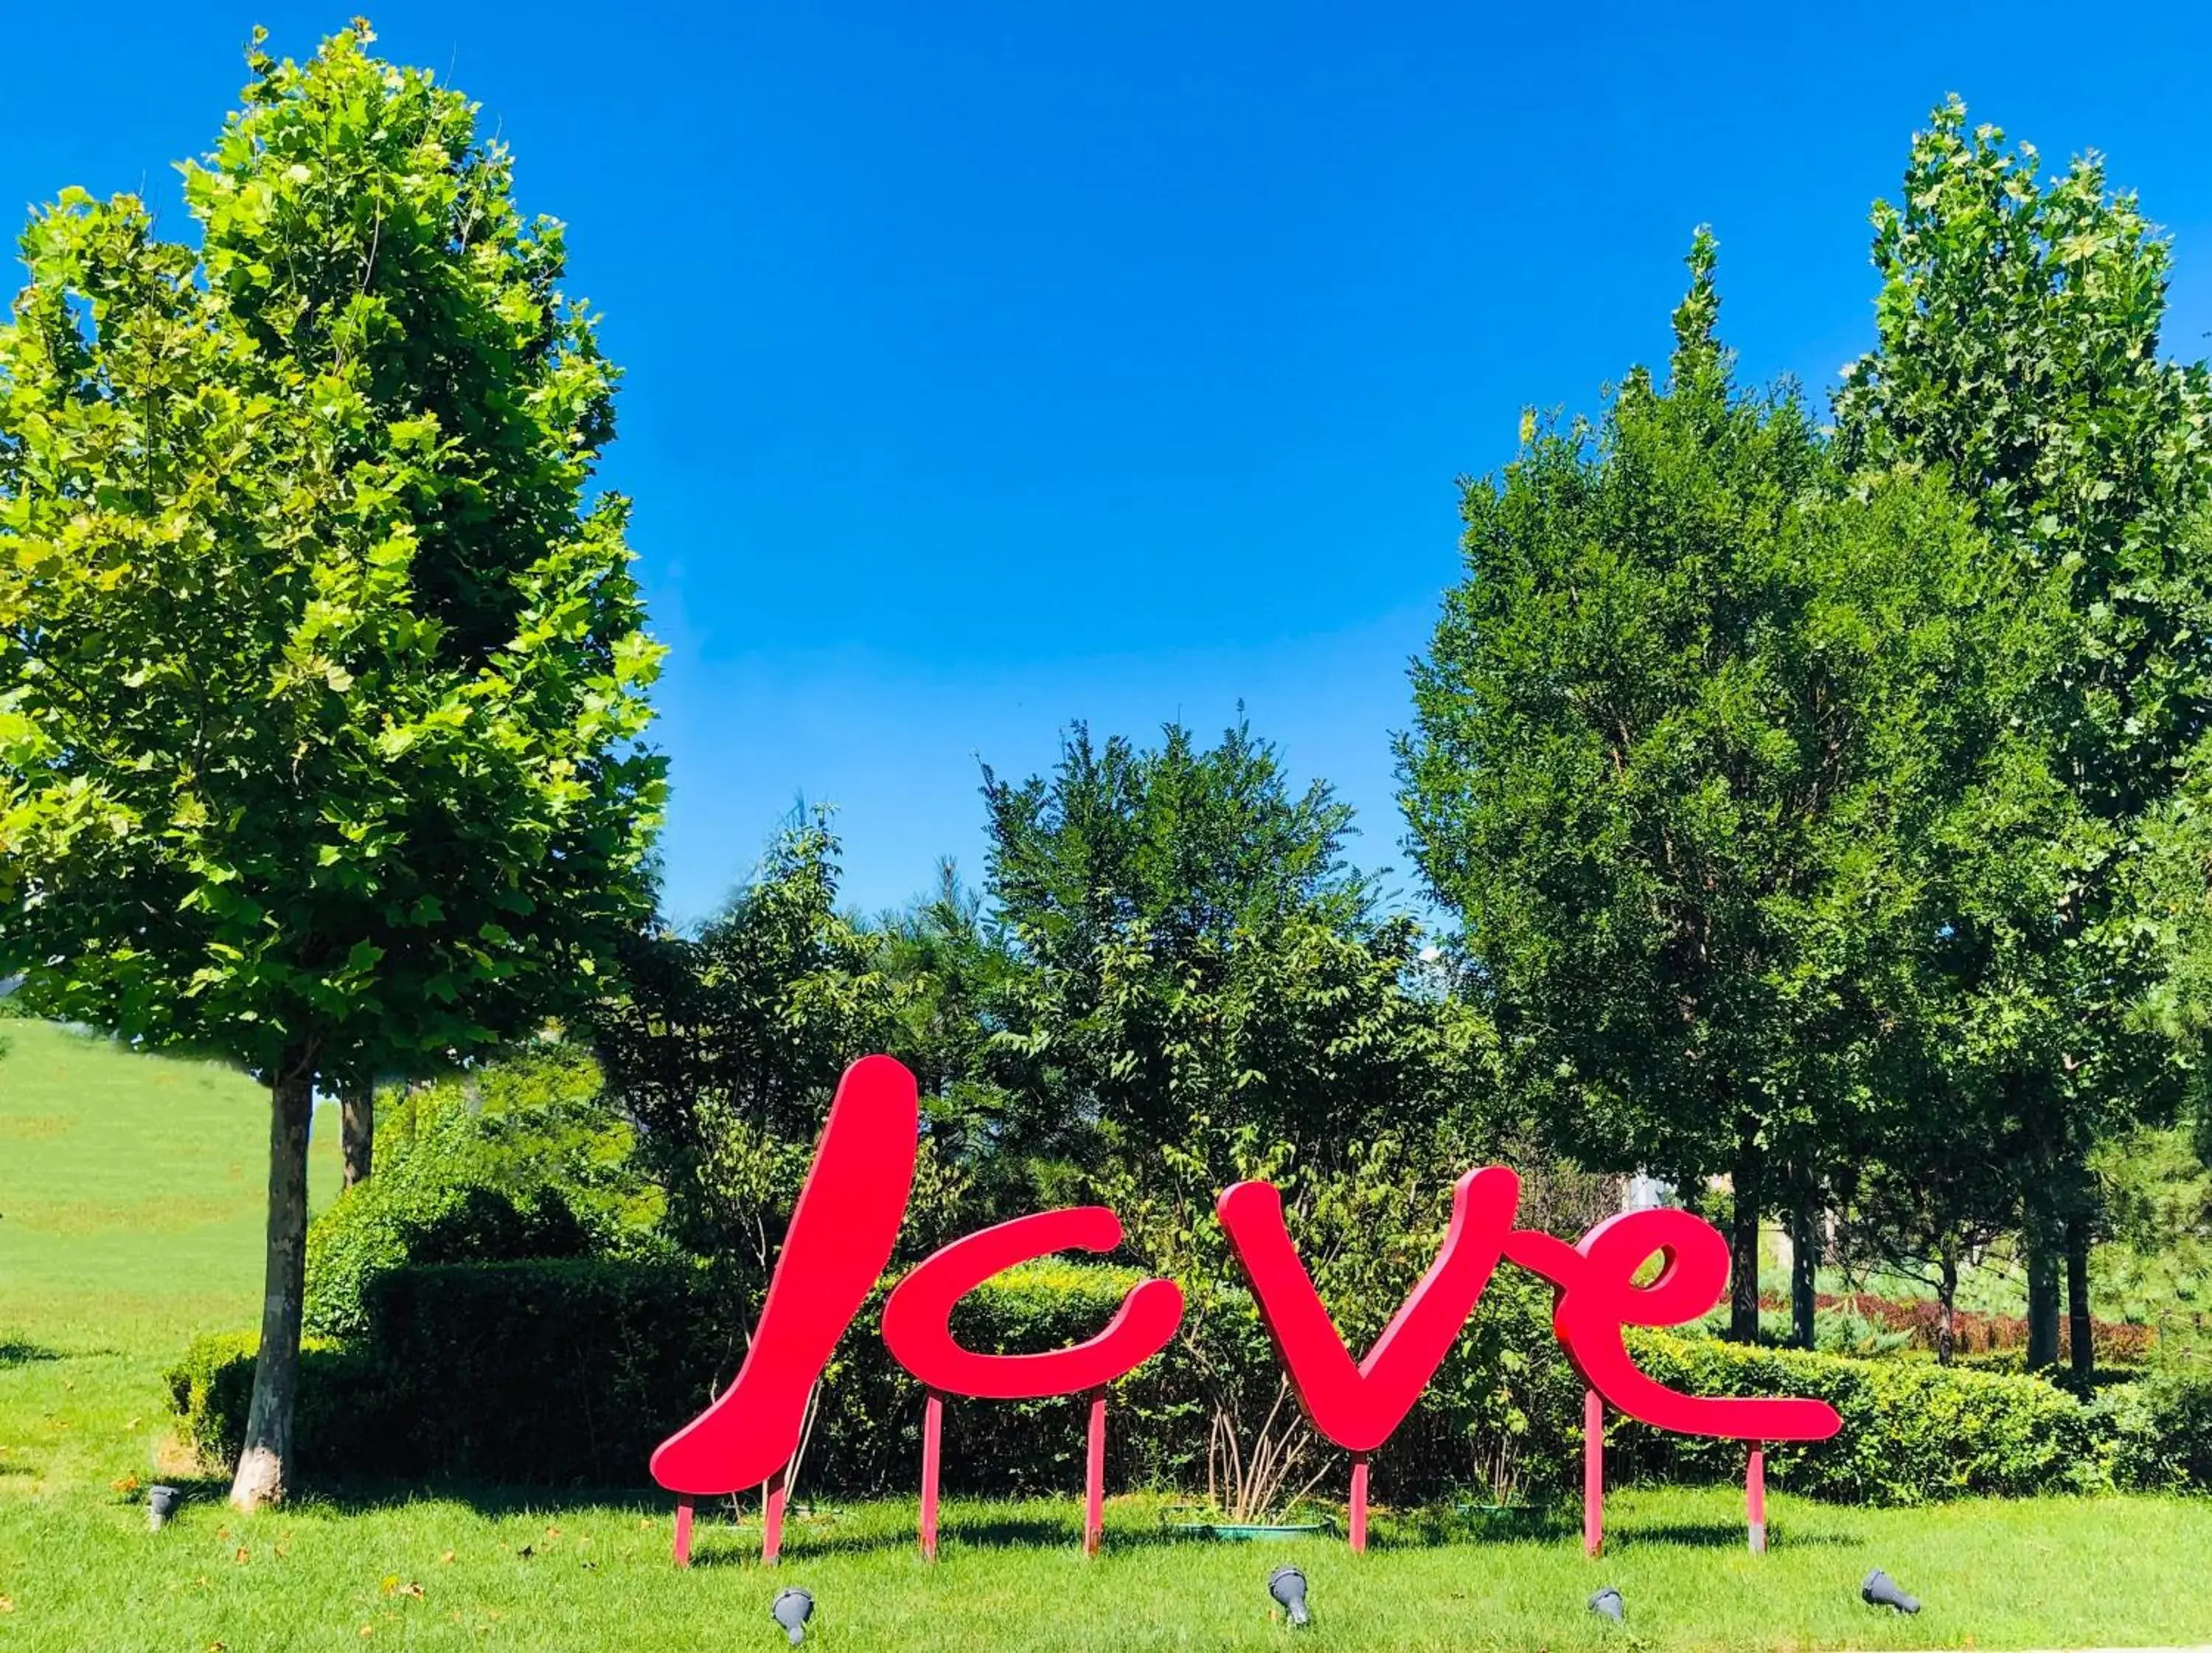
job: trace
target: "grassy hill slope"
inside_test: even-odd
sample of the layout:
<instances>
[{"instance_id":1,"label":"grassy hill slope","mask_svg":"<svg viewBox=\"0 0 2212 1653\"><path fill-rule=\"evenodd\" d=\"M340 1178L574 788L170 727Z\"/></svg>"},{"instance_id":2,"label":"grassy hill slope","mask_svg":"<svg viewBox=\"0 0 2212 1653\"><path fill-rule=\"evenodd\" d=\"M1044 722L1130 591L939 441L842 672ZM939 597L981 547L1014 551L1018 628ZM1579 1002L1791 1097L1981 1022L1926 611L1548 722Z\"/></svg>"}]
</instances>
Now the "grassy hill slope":
<instances>
[{"instance_id":1,"label":"grassy hill slope","mask_svg":"<svg viewBox=\"0 0 2212 1653\"><path fill-rule=\"evenodd\" d=\"M227 1324L250 1318L260 1289L268 1110L267 1093L245 1075L218 1065L140 1055L100 1038L35 1022L0 1021L0 1316L42 1311L87 1291L143 1297L149 1310L184 1326L214 1314ZM311 1175L316 1192L326 1201L338 1182L334 1128L316 1132Z\"/></svg>"},{"instance_id":2,"label":"grassy hill slope","mask_svg":"<svg viewBox=\"0 0 2212 1653\"><path fill-rule=\"evenodd\" d=\"M255 1324L262 1277L268 1100L248 1077L217 1065L141 1055L100 1038L43 1024L0 1019L0 1495L145 1476L169 1425L159 1405L161 1370L198 1331ZM334 1195L338 1181L334 1109L319 1109L310 1178L318 1205Z\"/></svg>"}]
</instances>

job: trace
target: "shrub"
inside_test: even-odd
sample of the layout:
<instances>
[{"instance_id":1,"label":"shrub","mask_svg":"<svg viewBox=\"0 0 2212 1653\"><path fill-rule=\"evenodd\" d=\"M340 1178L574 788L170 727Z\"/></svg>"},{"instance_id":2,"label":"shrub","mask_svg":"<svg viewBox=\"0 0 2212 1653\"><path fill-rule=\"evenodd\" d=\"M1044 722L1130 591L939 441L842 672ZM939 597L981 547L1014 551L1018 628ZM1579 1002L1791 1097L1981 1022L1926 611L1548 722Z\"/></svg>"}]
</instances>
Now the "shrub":
<instances>
[{"instance_id":1,"label":"shrub","mask_svg":"<svg viewBox=\"0 0 2212 1653\"><path fill-rule=\"evenodd\" d=\"M2212 1376L2162 1373L2120 1390L2099 1402L2110 1419L2112 1480L2123 1490L2149 1491L2212 1488Z\"/></svg>"},{"instance_id":2,"label":"shrub","mask_svg":"<svg viewBox=\"0 0 2212 1653\"><path fill-rule=\"evenodd\" d=\"M343 1346L313 1339L302 1376L301 1417L404 1420L404 1428L318 1429L312 1469L535 1484L640 1485L653 1447L697 1413L742 1359L748 1295L707 1265L673 1258L617 1257L398 1266L377 1274L364 1291L360 1340ZM917 1469L923 1395L875 1337L881 1293L861 1312L824 1377L821 1407L801 1468L802 1485L854 1492L911 1489ZM1081 1484L1086 1403L1082 1396L1026 1402L950 1401L945 1414L945 1487L964 1494L1068 1489ZM1134 1274L1090 1266L1042 1264L991 1280L956 1310L955 1331L970 1347L1013 1354L1061 1346L1094 1334L1113 1315ZM252 1334L197 1342L172 1378L173 1402L191 1441L234 1451L251 1389ZM1147 1454L1161 1432L1135 1425L1173 1413L1144 1391L1150 1369L1125 1382L1112 1435L1117 1474L1151 1479Z\"/></svg>"},{"instance_id":3,"label":"shrub","mask_svg":"<svg viewBox=\"0 0 2212 1653\"><path fill-rule=\"evenodd\" d=\"M801 1473L806 1483L854 1491L911 1491L917 1482L924 1394L890 1358L875 1333L880 1319L880 1296L862 1311L825 1378L820 1413ZM1089 1397L1079 1395L1016 1402L947 1397L944 1418L943 1483L948 1492L990 1497L1077 1491L1083 1486ZM1045 1261L1007 1271L960 1302L952 1316L952 1333L968 1348L1001 1355L1039 1352L1091 1338L1111 1319L1139 1273L1099 1265ZM1190 1433L1190 1421L1171 1392L1172 1367L1163 1356L1117 1383L1109 1406L1109 1473L1124 1484L1163 1481L1163 1462Z\"/></svg>"},{"instance_id":4,"label":"shrub","mask_svg":"<svg viewBox=\"0 0 2212 1653\"><path fill-rule=\"evenodd\" d=\"M1844 1429L1828 1442L1777 1444L1768 1449L1769 1469L1778 1484L1797 1493L1860 1504L1911 1504L1971 1495L2014 1495L2093 1490L2105 1481L2104 1431L2095 1413L2042 1380L1947 1369L1924 1360L1861 1360L1640 1332L1632 1334L1631 1349L1645 1371L1669 1387L1713 1395L1792 1395L1824 1398L1843 1415ZM1745 1449L1741 1443L1678 1436L1624 1422L1615 1433L1632 1472L1656 1480L1741 1479Z\"/></svg>"},{"instance_id":5,"label":"shrub","mask_svg":"<svg viewBox=\"0 0 2212 1653\"><path fill-rule=\"evenodd\" d=\"M365 1332L364 1293L375 1278L405 1265L583 1257L637 1245L659 1212L656 1200L629 1164L629 1128L602 1100L597 1068L587 1054L565 1046L545 1043L473 1073L392 1097L378 1135L376 1171L315 1220L308 1235L305 1322L309 1334L352 1339Z\"/></svg>"},{"instance_id":6,"label":"shrub","mask_svg":"<svg viewBox=\"0 0 2212 1653\"><path fill-rule=\"evenodd\" d=\"M372 1443L385 1432L386 1403L374 1362L367 1353L316 1337L302 1340L299 1401L294 1414L295 1451L306 1474L335 1474L372 1467ZM181 1443L210 1469L228 1473L240 1449L258 1353L258 1333L204 1334L193 1341L163 1376Z\"/></svg>"},{"instance_id":7,"label":"shrub","mask_svg":"<svg viewBox=\"0 0 2212 1653\"><path fill-rule=\"evenodd\" d=\"M1352 1347L1370 1346L1435 1258L1449 1222L1453 1185L1433 1170L1466 1158L1450 1133L1412 1145L1388 1133L1358 1145L1332 1167L1290 1166L1286 1146L1269 1147L1246 1133L1224 1141L1200 1120L1189 1144L1159 1153L1157 1166L1134 1159L1094 1189L1123 1218L1128 1253L1183 1288L1186 1315L1153 1389L1158 1415L1145 1418L1149 1478L1163 1484L1200 1490L1233 1520L1261 1519L1293 1504L1307 1485L1335 1492L1346 1479L1346 1456L1318 1438L1304 1420L1213 1210L1217 1189L1233 1178L1265 1176L1284 1191L1286 1218L1315 1287ZM1471 1487L1499 1502L1540 1484L1572 1462L1566 1418L1578 1419L1581 1391L1550 1332L1552 1292L1543 1282L1510 1268L1500 1269L1425 1393L1372 1465L1377 1496L1403 1504ZM1553 1220L1578 1221L1595 1190L1565 1175L1534 1182Z\"/></svg>"},{"instance_id":8,"label":"shrub","mask_svg":"<svg viewBox=\"0 0 2212 1653\"><path fill-rule=\"evenodd\" d=\"M1553 1328L1553 1292L1549 1284L1513 1269L1500 1268L1492 1277L1475 1315L1413 1412L1374 1461L1376 1494L1394 1502L1428 1501L1465 1489L1494 1504L1547 1500L1577 1483L1583 1383L1559 1349Z\"/></svg>"},{"instance_id":9,"label":"shrub","mask_svg":"<svg viewBox=\"0 0 2212 1653\"><path fill-rule=\"evenodd\" d=\"M387 1443L379 1467L402 1473L513 1483L632 1484L641 1480L650 1449L697 1410L743 1345L738 1328L717 1316L706 1269L690 1261L576 1258L405 1267L383 1273L369 1284L365 1298L366 1343L408 1425L405 1441Z\"/></svg>"}]
</instances>

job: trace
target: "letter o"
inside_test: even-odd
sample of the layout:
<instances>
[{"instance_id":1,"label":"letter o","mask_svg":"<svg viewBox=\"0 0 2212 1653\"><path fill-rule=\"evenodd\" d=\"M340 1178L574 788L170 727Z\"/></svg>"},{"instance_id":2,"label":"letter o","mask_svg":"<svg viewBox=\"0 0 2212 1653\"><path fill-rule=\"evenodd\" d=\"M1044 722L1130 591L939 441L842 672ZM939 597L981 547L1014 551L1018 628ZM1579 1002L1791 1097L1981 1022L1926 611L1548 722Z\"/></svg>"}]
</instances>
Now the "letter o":
<instances>
[{"instance_id":1,"label":"letter o","mask_svg":"<svg viewBox=\"0 0 2212 1653\"><path fill-rule=\"evenodd\" d=\"M882 1334L895 1359L925 1386L938 1392L986 1399L1030 1399L1094 1390L1133 1370L1166 1347L1182 1318L1183 1297L1173 1281L1149 1278L1133 1287L1109 1323L1096 1336L1065 1349L1024 1355L992 1355L965 1349L953 1339L949 1322L955 1304L994 1276L1011 1267L1067 1249L1106 1253L1121 1243L1122 1225L1110 1208L1091 1206L1026 1215L965 1237L942 1249L913 1270L891 1292L883 1312Z\"/></svg>"}]
</instances>

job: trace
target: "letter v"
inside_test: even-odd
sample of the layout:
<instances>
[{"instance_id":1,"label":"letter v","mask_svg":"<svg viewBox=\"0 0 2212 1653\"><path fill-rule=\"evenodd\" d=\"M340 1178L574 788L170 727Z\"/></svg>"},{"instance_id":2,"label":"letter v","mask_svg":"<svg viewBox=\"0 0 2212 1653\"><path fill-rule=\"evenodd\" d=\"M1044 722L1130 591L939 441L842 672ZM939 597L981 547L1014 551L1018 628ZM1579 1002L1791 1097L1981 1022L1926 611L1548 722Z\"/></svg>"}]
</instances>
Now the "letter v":
<instances>
[{"instance_id":1,"label":"letter v","mask_svg":"<svg viewBox=\"0 0 2212 1653\"><path fill-rule=\"evenodd\" d=\"M1268 1182L1252 1181L1236 1184L1218 1198L1217 1210L1306 1415L1319 1432L1346 1450L1368 1453L1382 1445L1412 1407L1474 1310L1499 1258L1517 1206L1518 1177L1507 1168L1492 1167L1468 1172L1457 1182L1449 1231L1436 1261L1357 1368L1286 1233L1279 1191Z\"/></svg>"},{"instance_id":2,"label":"letter v","mask_svg":"<svg viewBox=\"0 0 2212 1653\"><path fill-rule=\"evenodd\" d=\"M763 1484L788 1463L799 1443L808 1395L840 1340L889 1262L910 1194L918 1152L918 1097L914 1075L890 1056L872 1055L854 1063L842 1079L778 1257L760 1319L735 1382L703 1413L656 1449L649 1467L657 1483L683 1497L716 1497Z\"/></svg>"}]
</instances>

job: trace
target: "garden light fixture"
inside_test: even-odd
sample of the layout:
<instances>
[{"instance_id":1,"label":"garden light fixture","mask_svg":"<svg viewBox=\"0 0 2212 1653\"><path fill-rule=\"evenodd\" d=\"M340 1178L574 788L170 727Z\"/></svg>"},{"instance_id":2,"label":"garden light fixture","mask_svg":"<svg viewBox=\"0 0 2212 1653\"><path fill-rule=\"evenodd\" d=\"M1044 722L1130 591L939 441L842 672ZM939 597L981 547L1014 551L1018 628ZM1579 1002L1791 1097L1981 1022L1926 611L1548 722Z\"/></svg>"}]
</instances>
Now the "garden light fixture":
<instances>
[{"instance_id":1,"label":"garden light fixture","mask_svg":"<svg viewBox=\"0 0 2212 1653\"><path fill-rule=\"evenodd\" d=\"M148 1523L149 1530L158 1530L165 1525L183 1501L183 1493L178 1487L164 1485L155 1485L148 1489Z\"/></svg>"},{"instance_id":2,"label":"garden light fixture","mask_svg":"<svg viewBox=\"0 0 2212 1653\"><path fill-rule=\"evenodd\" d=\"M1625 1605L1620 1593L1616 1588L1606 1587L1591 1595L1588 1603L1589 1610L1618 1623L1625 1622Z\"/></svg>"},{"instance_id":3,"label":"garden light fixture","mask_svg":"<svg viewBox=\"0 0 2212 1653\"><path fill-rule=\"evenodd\" d=\"M1869 1574L1862 1585L1862 1599L1869 1605L1887 1607L1904 1613L1917 1613L1921 1608L1921 1601L1900 1589L1884 1571L1875 1570Z\"/></svg>"},{"instance_id":4,"label":"garden light fixture","mask_svg":"<svg viewBox=\"0 0 2212 1653\"><path fill-rule=\"evenodd\" d=\"M778 1593L771 1605L771 1615L786 1633L790 1645L801 1645L805 1638L805 1627L815 1608L811 1594L803 1589L786 1588Z\"/></svg>"},{"instance_id":5,"label":"garden light fixture","mask_svg":"<svg viewBox=\"0 0 2212 1653\"><path fill-rule=\"evenodd\" d=\"M1291 1565L1277 1567L1270 1576L1268 1588L1271 1596L1285 1611L1291 1626L1304 1626L1310 1622L1310 1613L1306 1605L1307 1581L1300 1570Z\"/></svg>"}]
</instances>

